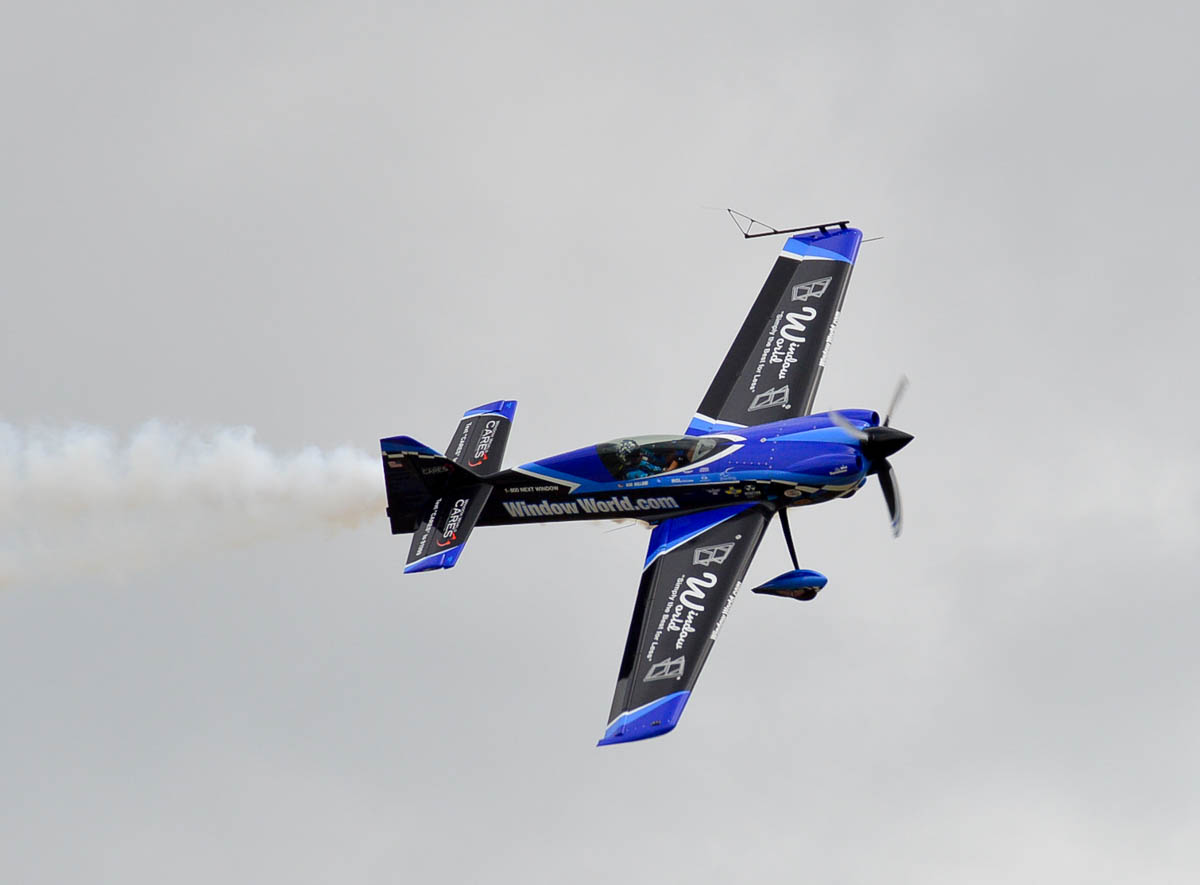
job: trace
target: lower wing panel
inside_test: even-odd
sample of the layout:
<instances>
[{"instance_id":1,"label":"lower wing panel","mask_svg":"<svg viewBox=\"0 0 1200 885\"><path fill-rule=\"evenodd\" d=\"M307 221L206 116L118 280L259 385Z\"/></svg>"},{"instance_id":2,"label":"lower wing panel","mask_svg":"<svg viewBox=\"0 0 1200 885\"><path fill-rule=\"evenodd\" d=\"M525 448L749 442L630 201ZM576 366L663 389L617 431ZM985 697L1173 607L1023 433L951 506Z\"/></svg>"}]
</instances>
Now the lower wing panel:
<instances>
[{"instance_id":1,"label":"lower wing panel","mask_svg":"<svg viewBox=\"0 0 1200 885\"><path fill-rule=\"evenodd\" d=\"M640 740L666 733L675 727L731 605L773 511L763 504L743 502L715 510L663 520L654 529L615 690L610 721L600 745Z\"/></svg>"}]
</instances>

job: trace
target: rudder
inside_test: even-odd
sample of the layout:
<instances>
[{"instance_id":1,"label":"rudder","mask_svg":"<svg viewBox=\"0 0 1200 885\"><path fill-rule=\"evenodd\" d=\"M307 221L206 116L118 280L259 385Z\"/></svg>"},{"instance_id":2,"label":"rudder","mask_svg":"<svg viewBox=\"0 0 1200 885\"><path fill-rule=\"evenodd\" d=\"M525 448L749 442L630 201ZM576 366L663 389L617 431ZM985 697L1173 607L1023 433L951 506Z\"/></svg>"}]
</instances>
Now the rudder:
<instances>
[{"instance_id":1,"label":"rudder","mask_svg":"<svg viewBox=\"0 0 1200 885\"><path fill-rule=\"evenodd\" d=\"M420 515L427 506L447 489L478 483L478 476L470 470L455 463L437 451L406 435L380 439L388 507L387 512L393 534L413 532L418 524Z\"/></svg>"}]
</instances>

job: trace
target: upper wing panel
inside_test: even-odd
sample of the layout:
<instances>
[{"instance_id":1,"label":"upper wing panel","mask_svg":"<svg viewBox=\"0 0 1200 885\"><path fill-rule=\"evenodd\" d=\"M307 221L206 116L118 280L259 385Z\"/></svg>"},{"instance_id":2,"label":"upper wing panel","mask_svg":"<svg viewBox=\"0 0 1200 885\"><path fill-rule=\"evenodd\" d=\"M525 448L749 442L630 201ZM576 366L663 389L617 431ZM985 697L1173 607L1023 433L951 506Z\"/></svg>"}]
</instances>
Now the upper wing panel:
<instances>
[{"instance_id":1,"label":"upper wing panel","mask_svg":"<svg viewBox=\"0 0 1200 885\"><path fill-rule=\"evenodd\" d=\"M788 239L762 289L711 384L687 433L695 435L742 426L767 423L809 414L863 234L855 228L826 233L803 234Z\"/></svg>"},{"instance_id":2,"label":"upper wing panel","mask_svg":"<svg viewBox=\"0 0 1200 885\"><path fill-rule=\"evenodd\" d=\"M600 745L637 740L663 734L675 726L734 599L772 511L762 504L743 502L711 511L666 519L654 528L615 690L610 721Z\"/></svg>"}]
</instances>

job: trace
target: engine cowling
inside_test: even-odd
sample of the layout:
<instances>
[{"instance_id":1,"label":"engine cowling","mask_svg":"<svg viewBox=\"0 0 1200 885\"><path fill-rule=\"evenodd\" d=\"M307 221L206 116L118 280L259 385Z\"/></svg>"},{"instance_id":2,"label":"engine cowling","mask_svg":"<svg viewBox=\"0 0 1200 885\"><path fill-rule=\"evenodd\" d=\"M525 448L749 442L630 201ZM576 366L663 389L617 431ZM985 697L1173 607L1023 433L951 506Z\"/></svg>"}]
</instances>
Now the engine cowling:
<instances>
[{"instance_id":1,"label":"engine cowling","mask_svg":"<svg viewBox=\"0 0 1200 885\"><path fill-rule=\"evenodd\" d=\"M832 485L853 484L865 474L866 465L860 451L854 446L831 443L796 442L790 443L785 442L777 445L774 457L775 466L801 476L803 481L819 485Z\"/></svg>"}]
</instances>

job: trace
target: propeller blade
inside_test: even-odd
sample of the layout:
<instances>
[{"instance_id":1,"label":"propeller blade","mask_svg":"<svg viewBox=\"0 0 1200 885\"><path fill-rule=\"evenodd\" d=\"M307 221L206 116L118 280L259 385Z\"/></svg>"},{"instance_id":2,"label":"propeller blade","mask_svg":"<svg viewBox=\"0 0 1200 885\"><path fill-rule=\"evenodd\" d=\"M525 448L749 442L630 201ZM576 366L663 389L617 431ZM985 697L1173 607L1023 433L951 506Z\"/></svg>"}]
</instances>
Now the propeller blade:
<instances>
[{"instance_id":1,"label":"propeller blade","mask_svg":"<svg viewBox=\"0 0 1200 885\"><path fill-rule=\"evenodd\" d=\"M906 375L901 375L889 406L884 420L882 426L886 427L890 426L890 420L902 396L908 387L909 382Z\"/></svg>"},{"instance_id":2,"label":"propeller blade","mask_svg":"<svg viewBox=\"0 0 1200 885\"><path fill-rule=\"evenodd\" d=\"M830 417L835 426L844 431L854 439L860 442L866 441L869 438L866 432L850 423L840 412L830 412Z\"/></svg>"},{"instance_id":3,"label":"propeller blade","mask_svg":"<svg viewBox=\"0 0 1200 885\"><path fill-rule=\"evenodd\" d=\"M798 572L799 566L788 519L786 506L779 509L781 523L787 546L794 567Z\"/></svg>"},{"instance_id":4,"label":"propeller blade","mask_svg":"<svg viewBox=\"0 0 1200 885\"><path fill-rule=\"evenodd\" d=\"M895 480L895 474L890 464L885 460L880 466L878 474L881 487L889 513L893 536L897 537L901 534L902 522L902 514L899 496Z\"/></svg>"}]
</instances>

